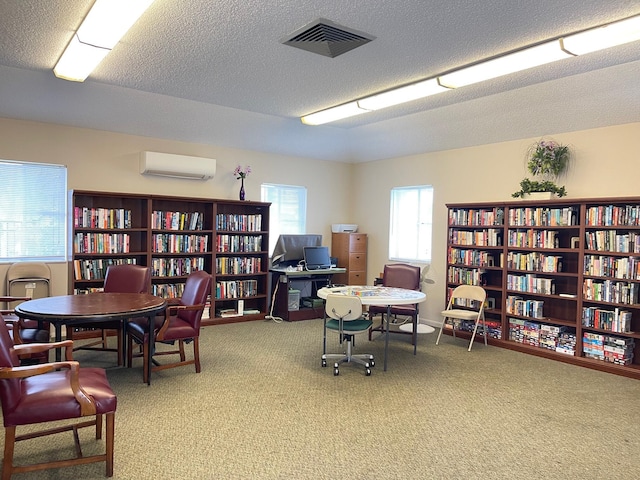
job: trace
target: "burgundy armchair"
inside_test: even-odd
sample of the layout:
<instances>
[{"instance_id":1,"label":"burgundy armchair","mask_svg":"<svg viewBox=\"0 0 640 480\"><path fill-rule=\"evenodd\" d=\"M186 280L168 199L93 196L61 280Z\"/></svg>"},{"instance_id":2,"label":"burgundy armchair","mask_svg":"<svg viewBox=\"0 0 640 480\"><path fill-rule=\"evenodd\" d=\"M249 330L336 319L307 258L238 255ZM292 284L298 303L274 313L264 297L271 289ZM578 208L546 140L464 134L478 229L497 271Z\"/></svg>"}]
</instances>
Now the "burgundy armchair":
<instances>
[{"instance_id":1,"label":"burgundy armchair","mask_svg":"<svg viewBox=\"0 0 640 480\"><path fill-rule=\"evenodd\" d=\"M176 304L169 304L163 315L156 317L153 331L154 343L159 342L173 344L178 341L178 350L163 351L149 350L148 337L148 318L139 318L129 321L127 327L128 346L127 351L127 366L131 367L133 357L143 357L143 382L148 383L149 362L153 363L151 372L186 365L195 364L196 374L201 371L199 355L199 338L201 319L208 297L211 291L212 276L204 271L197 271L190 274L187 278L183 294L180 299L173 299ZM161 364L156 361L154 357L162 355L179 355L179 361L171 363ZM185 341L193 341L193 359L186 360L184 345ZM142 347L142 353L133 354L133 342Z\"/></svg>"},{"instance_id":2,"label":"burgundy armchair","mask_svg":"<svg viewBox=\"0 0 640 480\"><path fill-rule=\"evenodd\" d=\"M40 343L45 343L50 341L50 325L48 321L41 324L33 320L21 319L16 316L13 309L2 309L0 312L4 317L4 321L15 344ZM44 363L48 362L48 351L34 353L23 353L20 357L21 363ZM6 296L0 296L0 302L4 302L8 305L15 302L21 302L31 300L31 297Z\"/></svg>"},{"instance_id":3,"label":"burgundy armchair","mask_svg":"<svg viewBox=\"0 0 640 480\"><path fill-rule=\"evenodd\" d=\"M5 436L2 480L10 479L12 474L98 462L106 462L106 476L113 476L115 414L117 399L108 382L104 369L94 368L82 368L72 358L72 341L42 344L38 343L14 345L3 318L0 313L0 400L4 420ZM58 433L73 430L77 456L73 458L26 465L14 465L13 456L16 442ZM96 439L102 439L103 417L106 417L106 440L105 453L83 457L76 429L95 425ZM42 352L54 348L65 348L65 361L19 367L18 355ZM16 429L20 426L77 419L62 427L59 422L52 428L16 436Z\"/></svg>"},{"instance_id":4,"label":"burgundy armchair","mask_svg":"<svg viewBox=\"0 0 640 480\"><path fill-rule=\"evenodd\" d=\"M406 264L399 264L387 264L384 268L382 283L384 286L414 290L420 290L421 272L419 267ZM419 311L417 303L408 305L400 305L392 306L390 312L393 317L398 315L411 317L414 327L417 323L417 319ZM384 318L387 313L387 307L381 306L370 306L368 311L371 319L376 315L382 315L382 320L379 326L372 328L369 332L369 340L371 340L373 331L384 331ZM394 330L394 333L411 334L414 348L414 355L416 354L417 344L417 336L416 327L410 332L399 330ZM385 320L392 323L392 319L388 318Z\"/></svg>"},{"instance_id":5,"label":"burgundy armchair","mask_svg":"<svg viewBox=\"0 0 640 480\"><path fill-rule=\"evenodd\" d=\"M77 344L74 350L86 350L117 351L117 366L124 365L122 323L118 321L107 321L97 323L93 322L85 324L74 324L73 328L68 327L67 338L72 340L91 339L99 338L87 343ZM151 272L149 267L133 264L122 264L118 265L110 265L106 270L103 292L122 293L149 293L151 288ZM108 347L108 336L117 335L117 348Z\"/></svg>"}]
</instances>

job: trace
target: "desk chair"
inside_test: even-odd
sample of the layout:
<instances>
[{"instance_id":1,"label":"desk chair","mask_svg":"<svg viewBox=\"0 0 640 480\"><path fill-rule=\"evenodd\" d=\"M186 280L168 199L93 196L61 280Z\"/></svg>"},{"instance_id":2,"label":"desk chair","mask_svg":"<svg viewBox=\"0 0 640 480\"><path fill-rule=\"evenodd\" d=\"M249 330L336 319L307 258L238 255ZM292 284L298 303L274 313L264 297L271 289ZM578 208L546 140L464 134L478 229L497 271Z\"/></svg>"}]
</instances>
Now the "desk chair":
<instances>
[{"instance_id":1,"label":"desk chair","mask_svg":"<svg viewBox=\"0 0 640 480\"><path fill-rule=\"evenodd\" d=\"M441 312L442 317L442 321L436 343L437 346L441 337L444 326L447 321L452 321L452 335L455 339L456 321L474 321L474 328L469 342L468 351L471 351L472 347L480 321L482 321L484 342L487 346L487 331L484 313L484 307L486 296L486 292L481 286L461 285L454 289L448 303L447 309ZM467 309L455 308L460 306L468 307Z\"/></svg>"},{"instance_id":2,"label":"desk chair","mask_svg":"<svg viewBox=\"0 0 640 480\"><path fill-rule=\"evenodd\" d=\"M361 354L353 355L352 350L354 335L368 332L372 325L372 321L362 317L363 310L361 301L359 297L336 294L328 294L325 305L322 366L326 368L328 359L336 359L334 366L334 375L339 375L339 363L357 363L364 366L366 376L371 376L371 369L375 364L373 354ZM343 354L326 354L326 338L327 330L333 331L339 335L340 343L347 342L347 351Z\"/></svg>"},{"instance_id":3,"label":"desk chair","mask_svg":"<svg viewBox=\"0 0 640 480\"><path fill-rule=\"evenodd\" d=\"M112 351L117 352L117 366L124 365L122 322L118 321L106 321L97 323L77 324L67 328L67 338L72 340L93 339L87 343L78 344L74 350L89 350ZM115 293L149 293L151 286L151 272L149 267L133 264L109 265L106 272L103 291ZM108 336L117 336L117 348L108 347Z\"/></svg>"},{"instance_id":4,"label":"desk chair","mask_svg":"<svg viewBox=\"0 0 640 480\"><path fill-rule=\"evenodd\" d=\"M413 290L420 290L421 272L420 267L399 263L385 265L383 275L382 282L382 286L408 289ZM399 315L402 316L407 316L411 318L413 326L417 326L419 310L417 304L411 305L400 305L392 306L390 310L391 315L395 318ZM372 340L372 332L376 331L385 332L385 318L387 314L387 307L381 306L371 306L369 309L369 316L373 320L376 315L381 315L381 322L379 326L370 329L369 334L369 340ZM414 356L417 351L417 328L412 328L411 331L393 330L392 333L412 334L412 343L414 347ZM392 322L392 319L386 318L386 322Z\"/></svg>"},{"instance_id":5,"label":"desk chair","mask_svg":"<svg viewBox=\"0 0 640 480\"><path fill-rule=\"evenodd\" d=\"M96 462L105 462L107 477L113 476L115 414L117 399L108 382L104 369L94 368L82 368L72 358L72 341L14 345L0 313L0 398L5 430L4 456L2 467L2 480L10 479L11 474L80 465ZM14 465L14 448L16 442L60 433L73 430L76 457L62 460L52 460L30 465ZM106 438L105 453L83 457L77 429L95 425L95 439L102 439L103 417L106 417ZM27 366L19 366L18 355L39 352L55 348L65 348L65 361ZM56 422L47 429L30 432L16 436L17 426ZM55 450L58 444L51 440L48 448ZM60 421L78 419L63 426ZM38 428L47 428L43 425Z\"/></svg>"}]
</instances>

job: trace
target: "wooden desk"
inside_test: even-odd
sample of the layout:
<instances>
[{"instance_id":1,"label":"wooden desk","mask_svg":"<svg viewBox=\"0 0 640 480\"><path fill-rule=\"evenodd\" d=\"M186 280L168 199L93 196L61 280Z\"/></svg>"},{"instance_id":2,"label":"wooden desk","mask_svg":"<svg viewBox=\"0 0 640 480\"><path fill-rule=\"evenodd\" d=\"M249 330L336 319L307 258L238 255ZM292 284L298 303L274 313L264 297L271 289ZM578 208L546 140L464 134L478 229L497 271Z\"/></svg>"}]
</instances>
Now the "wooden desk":
<instances>
[{"instance_id":1,"label":"wooden desk","mask_svg":"<svg viewBox=\"0 0 640 480\"><path fill-rule=\"evenodd\" d=\"M123 293L107 293L101 292L82 295L72 295L48 297L23 302L15 308L15 312L19 317L39 321L47 321L54 325L56 342L62 340L62 326L77 323L84 323L110 321L123 321L123 334L126 340L126 320L130 318L149 317L149 352L153 351L153 336L154 317L166 308L167 302L162 298L147 294ZM149 362L148 383L150 385L151 373L151 362ZM56 361L60 361L61 355L60 350L56 350Z\"/></svg>"},{"instance_id":2,"label":"wooden desk","mask_svg":"<svg viewBox=\"0 0 640 480\"><path fill-rule=\"evenodd\" d=\"M318 290L318 297L326 300L328 293L335 293L347 295L355 295L359 297L363 305L387 306L387 317L385 337L384 362L384 371L387 371L387 358L389 338L389 323L391 306L396 305L422 303L426 298L425 293L419 291L406 289L380 286L345 286L341 287L326 287ZM414 342L417 342L417 315L413 322Z\"/></svg>"},{"instance_id":3,"label":"wooden desk","mask_svg":"<svg viewBox=\"0 0 640 480\"><path fill-rule=\"evenodd\" d=\"M319 318L323 317L324 311L323 307L309 308L302 308L298 310L288 310L288 292L293 282L300 281L310 282L311 286L311 297L315 296L320 287L324 287L331 283L332 276L335 274L346 273L346 268L334 268L308 271L304 270L300 271L292 269L282 268L273 268L269 271L272 273L272 292L273 304L271 309L274 315L288 321L295 321Z\"/></svg>"}]
</instances>

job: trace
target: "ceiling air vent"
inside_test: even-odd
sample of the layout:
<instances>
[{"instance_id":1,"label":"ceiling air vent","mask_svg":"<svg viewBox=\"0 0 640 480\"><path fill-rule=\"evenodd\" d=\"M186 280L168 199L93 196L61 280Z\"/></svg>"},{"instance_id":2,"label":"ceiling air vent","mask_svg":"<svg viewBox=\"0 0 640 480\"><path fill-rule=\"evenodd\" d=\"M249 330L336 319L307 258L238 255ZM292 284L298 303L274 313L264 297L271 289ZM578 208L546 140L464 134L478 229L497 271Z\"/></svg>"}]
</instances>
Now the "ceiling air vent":
<instances>
[{"instance_id":1,"label":"ceiling air vent","mask_svg":"<svg viewBox=\"0 0 640 480\"><path fill-rule=\"evenodd\" d=\"M334 58L369 42L375 38L371 36L355 30L346 28L324 19L320 19L304 27L303 27L281 41L281 43L305 50L314 53Z\"/></svg>"}]
</instances>

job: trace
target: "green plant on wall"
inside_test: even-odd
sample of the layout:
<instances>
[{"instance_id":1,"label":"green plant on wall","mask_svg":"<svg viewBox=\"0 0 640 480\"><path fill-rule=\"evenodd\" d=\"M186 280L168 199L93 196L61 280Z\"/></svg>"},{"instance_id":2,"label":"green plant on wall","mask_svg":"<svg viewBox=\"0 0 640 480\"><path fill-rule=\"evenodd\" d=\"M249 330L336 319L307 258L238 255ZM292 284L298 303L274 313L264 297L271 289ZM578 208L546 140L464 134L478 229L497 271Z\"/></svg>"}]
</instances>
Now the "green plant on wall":
<instances>
[{"instance_id":1,"label":"green plant on wall","mask_svg":"<svg viewBox=\"0 0 640 480\"><path fill-rule=\"evenodd\" d=\"M568 146L559 144L552 140L540 140L530 147L527 157L527 169L532 176L541 178L541 180L531 180L527 178L523 179L520 183L520 190L512 194L512 197L518 198L530 193L537 192L551 192L560 197L566 196L566 190L564 186L560 187L554 182L558 177L567 170L570 158L570 151Z\"/></svg>"}]
</instances>

